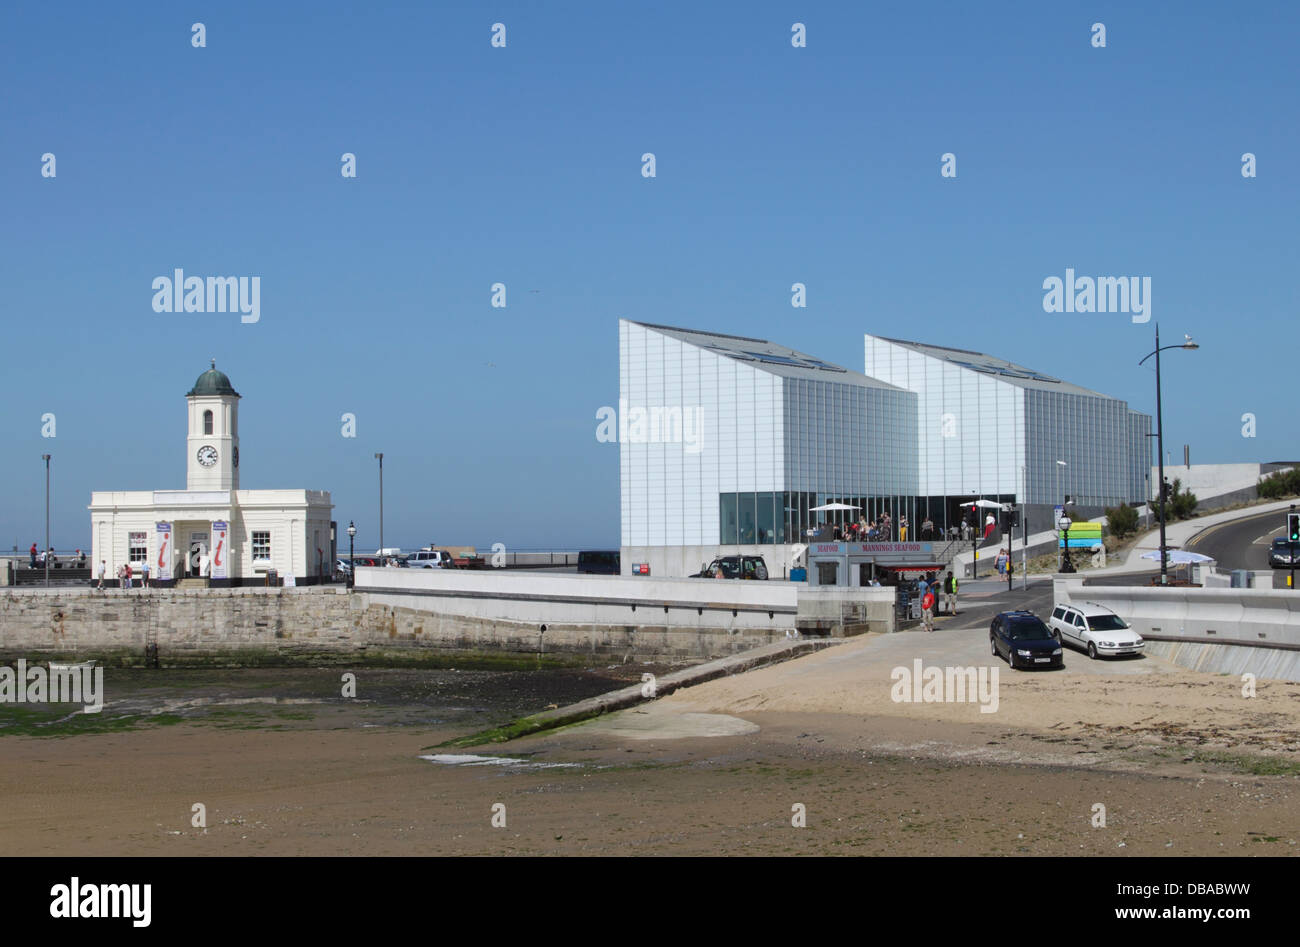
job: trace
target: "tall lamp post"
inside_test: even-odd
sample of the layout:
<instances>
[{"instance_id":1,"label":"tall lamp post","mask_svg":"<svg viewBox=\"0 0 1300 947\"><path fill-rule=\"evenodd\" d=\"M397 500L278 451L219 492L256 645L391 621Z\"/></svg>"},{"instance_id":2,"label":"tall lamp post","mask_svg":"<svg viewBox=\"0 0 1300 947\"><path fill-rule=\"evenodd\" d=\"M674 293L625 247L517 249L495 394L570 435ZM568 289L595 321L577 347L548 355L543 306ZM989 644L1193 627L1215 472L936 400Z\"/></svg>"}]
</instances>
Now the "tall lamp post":
<instances>
[{"instance_id":1,"label":"tall lamp post","mask_svg":"<svg viewBox=\"0 0 1300 947\"><path fill-rule=\"evenodd\" d=\"M354 524L351 520L347 529L349 540L349 560L348 583L347 587L350 589L354 588L355 565L354 546L354 539L357 531Z\"/></svg>"},{"instance_id":2,"label":"tall lamp post","mask_svg":"<svg viewBox=\"0 0 1300 947\"><path fill-rule=\"evenodd\" d=\"M379 550L380 556L384 557L383 522L384 524L383 509L383 452L378 452L373 455L379 460L379 538L380 536Z\"/></svg>"},{"instance_id":3,"label":"tall lamp post","mask_svg":"<svg viewBox=\"0 0 1300 947\"><path fill-rule=\"evenodd\" d=\"M1059 459L1055 461L1056 467L1056 484L1055 497L1062 499L1062 518L1066 513L1064 501L1061 491L1061 469L1068 466L1066 461ZM1062 568L1064 560L1064 555L1058 555L1058 571ZM1061 527L1059 519L1054 525L1059 531ZM1055 499L1052 504L1055 508ZM1068 556L1068 547L1066 553Z\"/></svg>"},{"instance_id":4,"label":"tall lamp post","mask_svg":"<svg viewBox=\"0 0 1300 947\"><path fill-rule=\"evenodd\" d=\"M1022 469L1022 482L1024 491L1021 505L1022 513L1022 588L1027 590L1028 586L1027 573L1027 550L1028 546L1027 539L1028 501L1027 476L1027 464Z\"/></svg>"},{"instance_id":5,"label":"tall lamp post","mask_svg":"<svg viewBox=\"0 0 1300 947\"><path fill-rule=\"evenodd\" d=\"M1155 329L1155 338L1156 348L1139 362L1140 367L1148 358L1155 357L1156 373L1158 463L1159 461L1158 484L1160 491L1159 513L1160 525L1160 582L1161 586L1168 585L1166 539L1166 522L1164 476L1164 462L1160 357L1159 353L1164 350L1178 348L1196 350L1200 346L1186 334L1184 343L1160 347L1158 322Z\"/></svg>"},{"instance_id":6,"label":"tall lamp post","mask_svg":"<svg viewBox=\"0 0 1300 947\"><path fill-rule=\"evenodd\" d=\"M50 500L50 454L43 454L41 458L45 461L46 473L45 498L45 536L46 540L45 551L44 573L45 585L48 589L50 582L49 572L51 555L50 536L50 516L49 512Z\"/></svg>"}]
</instances>

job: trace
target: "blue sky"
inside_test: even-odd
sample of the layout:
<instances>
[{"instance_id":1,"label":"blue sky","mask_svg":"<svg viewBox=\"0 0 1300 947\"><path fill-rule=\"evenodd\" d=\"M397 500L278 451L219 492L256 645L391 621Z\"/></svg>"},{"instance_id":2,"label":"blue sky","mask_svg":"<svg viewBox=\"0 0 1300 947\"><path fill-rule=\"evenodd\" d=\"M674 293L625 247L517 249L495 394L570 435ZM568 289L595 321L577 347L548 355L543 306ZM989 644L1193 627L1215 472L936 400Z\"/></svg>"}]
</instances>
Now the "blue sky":
<instances>
[{"instance_id":1,"label":"blue sky","mask_svg":"<svg viewBox=\"0 0 1300 947\"><path fill-rule=\"evenodd\" d=\"M1296 456L1291 360L1296 349L1297 89L1293 49L1300 22L1296 4L1060 3L882 5L849 3L421 3L316 3L9 3L0 16L0 260L4 305L0 547L43 537L43 452L53 453L55 546L88 545L90 490L179 488L185 476L184 393L213 356L241 393L242 486L330 489L340 523L356 520L363 549L377 543L376 451L384 451L387 544L504 542L514 549L618 544L618 446L595 441L596 409L618 403L618 317L770 338L860 371L864 331L991 352L1154 410L1154 373L1135 363L1152 348L1154 323L1133 324L1128 314L1044 313L1042 281L1072 266L1079 275L1151 276L1154 319L1171 342L1190 332L1203 347L1165 360L1166 446L1199 462L1277 460ZM180 267L189 275L261 276L261 315L153 313L151 281ZM790 308L790 285L807 284L808 308ZM491 284L507 284L508 308L490 307ZM806 23L808 48L790 46L791 23ZM1257 155L1258 178L1241 177L1241 153ZM1107 48L1090 46L1091 23L1106 23ZM339 175L343 152L357 155L357 179ZM939 176L942 153L957 155L957 178ZM490 47L492 23L506 24L507 48ZM657 155L657 178L640 176L642 153ZM341 437L343 412L357 415L357 438ZM190 46L194 21L207 26L207 48ZM43 153L56 154L57 178L40 176ZM57 437L41 438L43 413L56 414ZM1245 412L1257 416L1257 438L1240 436Z\"/></svg>"}]
</instances>

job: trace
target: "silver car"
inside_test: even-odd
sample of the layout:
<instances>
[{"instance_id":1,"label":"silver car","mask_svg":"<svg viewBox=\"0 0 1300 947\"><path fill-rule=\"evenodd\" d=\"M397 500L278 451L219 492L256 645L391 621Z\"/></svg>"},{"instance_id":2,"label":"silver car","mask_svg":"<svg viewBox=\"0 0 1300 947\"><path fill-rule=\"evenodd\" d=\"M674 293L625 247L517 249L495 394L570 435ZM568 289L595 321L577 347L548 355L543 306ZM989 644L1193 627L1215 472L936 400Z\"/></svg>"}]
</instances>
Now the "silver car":
<instances>
[{"instance_id":1,"label":"silver car","mask_svg":"<svg viewBox=\"0 0 1300 947\"><path fill-rule=\"evenodd\" d=\"M1095 659L1101 656L1137 655L1143 652L1146 643L1124 620L1109 609L1095 603L1088 602L1055 605L1048 625L1059 641L1086 651L1089 657Z\"/></svg>"}]
</instances>

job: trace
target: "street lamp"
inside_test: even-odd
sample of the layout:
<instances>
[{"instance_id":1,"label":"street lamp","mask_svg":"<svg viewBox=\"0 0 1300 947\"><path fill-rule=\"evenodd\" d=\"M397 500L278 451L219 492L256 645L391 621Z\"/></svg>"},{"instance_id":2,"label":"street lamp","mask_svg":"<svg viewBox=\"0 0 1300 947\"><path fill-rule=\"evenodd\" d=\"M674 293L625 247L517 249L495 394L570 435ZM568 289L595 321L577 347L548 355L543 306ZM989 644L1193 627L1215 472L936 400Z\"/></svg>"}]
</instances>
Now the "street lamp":
<instances>
[{"instance_id":1,"label":"street lamp","mask_svg":"<svg viewBox=\"0 0 1300 947\"><path fill-rule=\"evenodd\" d=\"M351 520L347 529L349 537L349 560L348 587L351 590L354 586L355 567L354 546L354 539L357 531L354 524Z\"/></svg>"},{"instance_id":2,"label":"street lamp","mask_svg":"<svg viewBox=\"0 0 1300 947\"><path fill-rule=\"evenodd\" d=\"M1022 465L1022 473L1023 495L1021 504L1022 510L1022 588L1027 590L1028 586L1027 573L1027 550L1028 546L1027 539L1028 499L1027 472L1027 465Z\"/></svg>"},{"instance_id":3,"label":"street lamp","mask_svg":"<svg viewBox=\"0 0 1300 947\"><path fill-rule=\"evenodd\" d=\"M379 536L380 540L378 553L382 556L384 555L383 526L384 519L383 514L383 452L378 452L373 455L379 462Z\"/></svg>"},{"instance_id":4,"label":"street lamp","mask_svg":"<svg viewBox=\"0 0 1300 947\"><path fill-rule=\"evenodd\" d=\"M1160 365L1160 352L1167 349L1180 348L1190 350L1197 350L1200 346L1185 334L1185 343L1160 347L1158 322L1155 329L1155 338L1156 348L1139 362L1139 367L1148 359L1155 355L1156 363L1157 413L1157 449L1159 466L1158 485L1160 492L1160 570L1161 585L1167 585L1166 517L1165 510L1163 430L1162 425L1162 403Z\"/></svg>"},{"instance_id":5,"label":"street lamp","mask_svg":"<svg viewBox=\"0 0 1300 947\"><path fill-rule=\"evenodd\" d=\"M1072 564L1068 542L1068 534L1072 521L1068 515L1063 515L1059 521L1059 525L1063 534L1063 559L1059 567L1062 572L1074 572Z\"/></svg>"},{"instance_id":6,"label":"street lamp","mask_svg":"<svg viewBox=\"0 0 1300 947\"><path fill-rule=\"evenodd\" d=\"M45 500L45 517L46 523L45 536L46 540L44 569L45 586L49 588L50 580L49 574L51 553L50 538L50 516L49 512L50 482L50 454L43 454L41 458L45 461L46 471Z\"/></svg>"}]
</instances>

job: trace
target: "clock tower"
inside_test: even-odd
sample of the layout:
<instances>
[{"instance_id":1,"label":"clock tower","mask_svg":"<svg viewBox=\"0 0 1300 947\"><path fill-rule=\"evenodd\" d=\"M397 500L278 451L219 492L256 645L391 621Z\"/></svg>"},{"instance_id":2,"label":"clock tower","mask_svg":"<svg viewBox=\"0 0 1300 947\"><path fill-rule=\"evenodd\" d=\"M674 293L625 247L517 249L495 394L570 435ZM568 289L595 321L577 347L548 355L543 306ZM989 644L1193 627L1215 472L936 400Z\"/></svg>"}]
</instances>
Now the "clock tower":
<instances>
[{"instance_id":1,"label":"clock tower","mask_svg":"<svg viewBox=\"0 0 1300 947\"><path fill-rule=\"evenodd\" d=\"M216 370L214 358L211 368L200 375L187 395L188 413L188 434L187 489L192 491L213 490L239 490L238 401L240 397L225 374Z\"/></svg>"}]
</instances>

